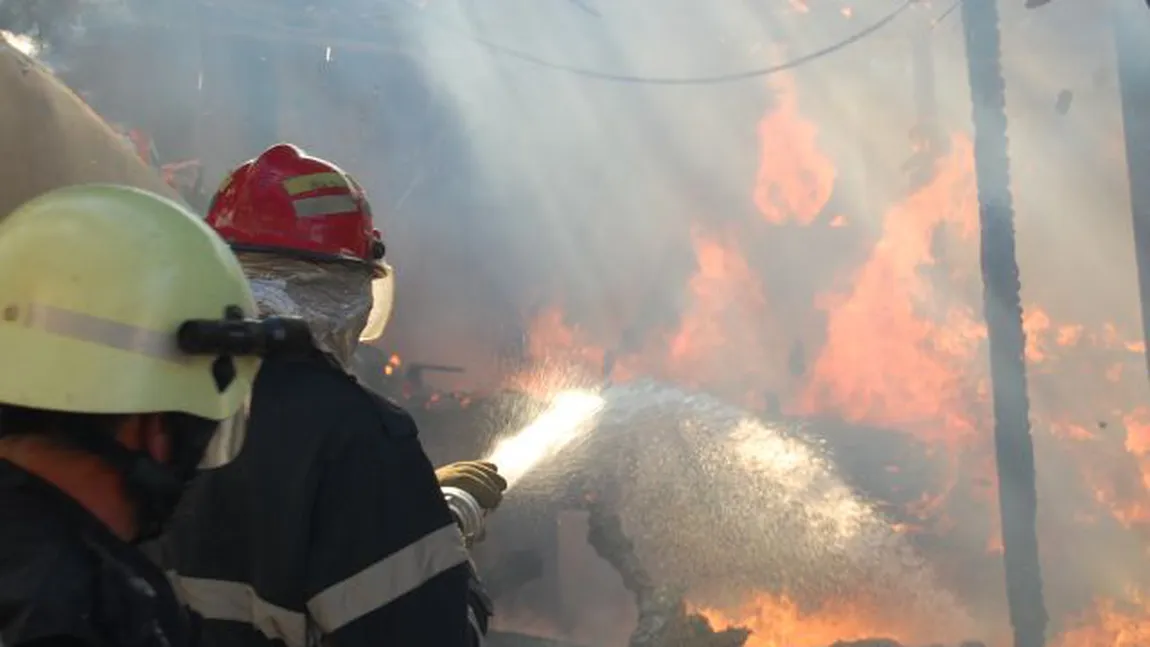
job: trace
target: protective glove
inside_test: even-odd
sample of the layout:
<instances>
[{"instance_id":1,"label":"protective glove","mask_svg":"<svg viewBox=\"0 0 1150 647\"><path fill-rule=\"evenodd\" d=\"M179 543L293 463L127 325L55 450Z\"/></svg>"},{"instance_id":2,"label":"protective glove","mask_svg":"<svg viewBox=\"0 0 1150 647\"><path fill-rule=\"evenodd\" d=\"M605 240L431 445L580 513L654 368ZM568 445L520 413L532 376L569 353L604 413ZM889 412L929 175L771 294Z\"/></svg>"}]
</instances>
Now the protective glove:
<instances>
[{"instance_id":1,"label":"protective glove","mask_svg":"<svg viewBox=\"0 0 1150 647\"><path fill-rule=\"evenodd\" d=\"M498 467L492 463L483 461L461 461L438 468L436 474L440 487L454 487L464 491L473 497L485 511L490 512L496 509L500 504L508 484L504 478L498 474Z\"/></svg>"}]
</instances>

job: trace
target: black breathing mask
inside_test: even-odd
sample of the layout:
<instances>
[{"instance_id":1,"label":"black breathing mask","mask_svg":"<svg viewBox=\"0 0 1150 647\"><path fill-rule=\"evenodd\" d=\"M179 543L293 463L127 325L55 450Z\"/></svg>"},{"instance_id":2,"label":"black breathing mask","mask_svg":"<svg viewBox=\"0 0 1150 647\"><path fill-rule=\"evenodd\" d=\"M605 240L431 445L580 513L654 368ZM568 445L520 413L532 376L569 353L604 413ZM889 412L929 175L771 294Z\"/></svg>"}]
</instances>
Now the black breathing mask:
<instances>
[{"instance_id":1,"label":"black breathing mask","mask_svg":"<svg viewBox=\"0 0 1150 647\"><path fill-rule=\"evenodd\" d=\"M185 490L197 473L202 460L219 426L217 422L182 413L163 413L162 418L171 453L167 463L160 463L144 450L131 449L119 443L113 435L103 430L69 434L69 441L84 450L100 457L120 473L127 493L135 507L137 534L132 543L142 543L160 536L174 513Z\"/></svg>"}]
</instances>

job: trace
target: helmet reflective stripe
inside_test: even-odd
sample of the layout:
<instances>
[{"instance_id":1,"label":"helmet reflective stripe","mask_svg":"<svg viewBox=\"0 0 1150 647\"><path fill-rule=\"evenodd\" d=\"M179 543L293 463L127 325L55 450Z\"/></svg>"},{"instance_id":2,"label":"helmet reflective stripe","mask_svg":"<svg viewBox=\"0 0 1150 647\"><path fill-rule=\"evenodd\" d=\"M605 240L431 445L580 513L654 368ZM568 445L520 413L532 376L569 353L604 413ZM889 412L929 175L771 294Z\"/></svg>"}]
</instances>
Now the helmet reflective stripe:
<instances>
[{"instance_id":1,"label":"helmet reflective stripe","mask_svg":"<svg viewBox=\"0 0 1150 647\"><path fill-rule=\"evenodd\" d=\"M119 349L173 362L184 362L188 356L180 352L177 343L176 331L164 332L149 330L127 324L56 307L39 304L32 304L21 311L18 306L8 306L0 316L4 324L15 324L60 336Z\"/></svg>"},{"instance_id":2,"label":"helmet reflective stripe","mask_svg":"<svg viewBox=\"0 0 1150 647\"><path fill-rule=\"evenodd\" d=\"M359 208L358 203L349 195L330 195L296 200L292 202L294 212L297 218L315 217L329 215L353 212L357 212Z\"/></svg>"},{"instance_id":3,"label":"helmet reflective stripe","mask_svg":"<svg viewBox=\"0 0 1150 647\"><path fill-rule=\"evenodd\" d=\"M341 173L331 172L323 172L293 177L283 181L283 186L286 192L292 196L323 189L341 188L346 189L350 192L350 187L347 179Z\"/></svg>"}]
</instances>

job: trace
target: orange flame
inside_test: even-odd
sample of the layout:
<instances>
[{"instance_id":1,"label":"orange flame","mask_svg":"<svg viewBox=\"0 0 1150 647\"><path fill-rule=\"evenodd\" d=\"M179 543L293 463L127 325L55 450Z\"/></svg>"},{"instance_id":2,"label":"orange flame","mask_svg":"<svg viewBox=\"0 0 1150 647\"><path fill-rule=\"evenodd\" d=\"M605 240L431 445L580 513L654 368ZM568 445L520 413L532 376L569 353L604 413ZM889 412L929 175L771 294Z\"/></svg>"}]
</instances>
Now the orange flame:
<instances>
[{"instance_id":1,"label":"orange flame","mask_svg":"<svg viewBox=\"0 0 1150 647\"><path fill-rule=\"evenodd\" d=\"M821 300L828 311L827 341L814 365L811 378L797 405L805 413L834 411L849 420L905 429L911 427L937 440L951 441L972 435L975 431L970 412L969 368L986 330L968 305L932 286L924 271L937 266L932 250L936 229L946 225L962 236L969 236L978 211L972 175L972 147L967 140L956 138L950 155L933 183L919 190L887 214L880 238L870 257L856 273L851 291L845 295L824 295Z\"/></svg>"},{"instance_id":2,"label":"orange flame","mask_svg":"<svg viewBox=\"0 0 1150 647\"><path fill-rule=\"evenodd\" d=\"M763 218L769 223L779 225L791 222L808 226L819 216L831 197L836 176L835 166L818 146L818 132L816 126L799 114L797 95L793 78L781 75L773 85L779 106L760 121L758 132L762 151L754 192L754 201Z\"/></svg>"},{"instance_id":3,"label":"orange flame","mask_svg":"<svg viewBox=\"0 0 1150 647\"><path fill-rule=\"evenodd\" d=\"M753 631L745 647L824 647L844 641L883 637L904 641L912 634L906 631L895 631L890 624L875 620L878 614L873 610L858 608L846 601L830 601L817 609L805 610L786 596L772 596L759 594L737 611L727 612L710 609L697 609L697 613L704 616L715 630L740 627Z\"/></svg>"},{"instance_id":4,"label":"orange flame","mask_svg":"<svg viewBox=\"0 0 1150 647\"><path fill-rule=\"evenodd\" d=\"M1077 620L1072 627L1051 642L1051 647L1140 647L1150 644L1150 602L1137 592L1131 592L1130 601L1125 604L1120 604L1110 600L1099 600L1094 609Z\"/></svg>"}]
</instances>

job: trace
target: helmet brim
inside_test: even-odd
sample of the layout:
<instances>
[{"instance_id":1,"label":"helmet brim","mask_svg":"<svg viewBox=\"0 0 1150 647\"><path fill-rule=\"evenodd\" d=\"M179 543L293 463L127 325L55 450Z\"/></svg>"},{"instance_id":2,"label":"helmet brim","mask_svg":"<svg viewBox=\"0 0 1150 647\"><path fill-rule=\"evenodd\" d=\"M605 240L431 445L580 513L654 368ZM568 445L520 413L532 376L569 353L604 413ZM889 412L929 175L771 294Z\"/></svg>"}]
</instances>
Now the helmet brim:
<instances>
[{"instance_id":1,"label":"helmet brim","mask_svg":"<svg viewBox=\"0 0 1150 647\"><path fill-rule=\"evenodd\" d=\"M367 268L375 278L383 278L391 271L389 266L381 260L368 260L348 255L336 255L288 248L268 246L231 243L230 247L235 253L263 254L291 258L319 263L345 264L344 265Z\"/></svg>"}]
</instances>

